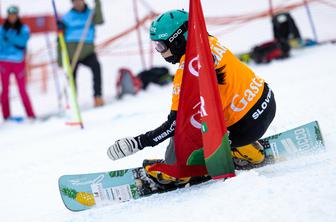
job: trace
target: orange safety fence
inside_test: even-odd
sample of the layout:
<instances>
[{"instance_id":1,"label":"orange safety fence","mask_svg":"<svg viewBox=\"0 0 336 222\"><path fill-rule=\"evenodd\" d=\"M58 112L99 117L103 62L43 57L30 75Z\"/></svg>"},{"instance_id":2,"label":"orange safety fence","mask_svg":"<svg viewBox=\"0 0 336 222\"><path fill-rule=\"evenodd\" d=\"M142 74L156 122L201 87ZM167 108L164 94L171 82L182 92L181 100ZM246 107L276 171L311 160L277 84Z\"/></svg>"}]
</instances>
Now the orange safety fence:
<instances>
[{"instance_id":1,"label":"orange safety fence","mask_svg":"<svg viewBox=\"0 0 336 222\"><path fill-rule=\"evenodd\" d=\"M112 56L120 56L139 55L139 50L117 51L112 51L109 47L118 40L124 38L133 32L140 28L147 28L146 23L153 20L153 19L160 14L154 12L150 10L149 14L145 16L132 26L118 34L96 45L97 53ZM217 33L217 35L221 35L225 33L231 32L252 21L270 16L271 10L267 9L262 11L250 13L246 13L243 15L236 15L216 17L207 17L206 21L208 25L217 26L232 25L220 33ZM282 11L288 11L303 7L305 3L303 1L296 3L285 5L277 6L273 8L273 12L276 13ZM330 0L306 0L307 4L316 3L320 3L332 7L336 7L336 5L330 2ZM35 69L50 65L56 62L51 60L51 62L47 62L35 64L30 64L28 69ZM43 53L47 49L43 48L30 55L33 57L37 57ZM151 49L144 53L147 54L151 53L154 51ZM120 47L117 48L120 49Z\"/></svg>"},{"instance_id":2,"label":"orange safety fence","mask_svg":"<svg viewBox=\"0 0 336 222\"><path fill-rule=\"evenodd\" d=\"M126 36L139 28L140 28L148 21L150 21L154 19L158 14L151 12L150 14L139 20L139 22L133 26L111 38L106 40L101 43L97 45L97 50L98 52L104 49L117 40L118 40Z\"/></svg>"},{"instance_id":3,"label":"orange safety fence","mask_svg":"<svg viewBox=\"0 0 336 222\"><path fill-rule=\"evenodd\" d=\"M51 64L56 63L56 61L51 62L47 62L35 64L34 65L31 61L31 55L27 55L25 59L26 63L26 65L27 83L31 84L32 83L40 83L40 89L42 93L46 93L48 89L48 69ZM32 70L35 70L33 69L38 70L42 73L41 74L37 80L36 75L35 75L33 79Z\"/></svg>"},{"instance_id":4,"label":"orange safety fence","mask_svg":"<svg viewBox=\"0 0 336 222\"><path fill-rule=\"evenodd\" d=\"M56 31L56 27L54 19L55 18L51 15L39 15L37 16L24 16L20 17L20 18L24 24L28 25L32 34L40 33L44 33L54 31ZM2 18L0 18L0 23L1 25L4 21L4 19Z\"/></svg>"},{"instance_id":5,"label":"orange safety fence","mask_svg":"<svg viewBox=\"0 0 336 222\"><path fill-rule=\"evenodd\" d=\"M333 8L336 8L336 4L334 3L328 2L330 1L322 0L318 0L318 2Z\"/></svg>"}]
</instances>

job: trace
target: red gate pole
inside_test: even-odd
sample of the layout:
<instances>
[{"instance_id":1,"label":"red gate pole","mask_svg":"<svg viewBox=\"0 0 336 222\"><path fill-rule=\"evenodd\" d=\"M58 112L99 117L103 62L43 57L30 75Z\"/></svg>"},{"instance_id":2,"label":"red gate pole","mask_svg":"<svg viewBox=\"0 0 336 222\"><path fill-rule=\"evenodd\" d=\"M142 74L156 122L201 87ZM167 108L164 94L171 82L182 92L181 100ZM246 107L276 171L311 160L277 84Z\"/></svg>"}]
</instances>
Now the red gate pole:
<instances>
[{"instance_id":1,"label":"red gate pole","mask_svg":"<svg viewBox=\"0 0 336 222\"><path fill-rule=\"evenodd\" d=\"M137 4L137 0L133 0L133 4L135 19L137 25L136 25L138 41L139 51L142 64L144 70L145 68L146 70L146 63L144 53L142 41L141 36L141 32L140 28L141 28L139 21L139 17Z\"/></svg>"},{"instance_id":2,"label":"red gate pole","mask_svg":"<svg viewBox=\"0 0 336 222\"><path fill-rule=\"evenodd\" d=\"M271 17L271 20L273 18L274 14L273 5L273 1L271 0L269 0L269 13Z\"/></svg>"}]
</instances>

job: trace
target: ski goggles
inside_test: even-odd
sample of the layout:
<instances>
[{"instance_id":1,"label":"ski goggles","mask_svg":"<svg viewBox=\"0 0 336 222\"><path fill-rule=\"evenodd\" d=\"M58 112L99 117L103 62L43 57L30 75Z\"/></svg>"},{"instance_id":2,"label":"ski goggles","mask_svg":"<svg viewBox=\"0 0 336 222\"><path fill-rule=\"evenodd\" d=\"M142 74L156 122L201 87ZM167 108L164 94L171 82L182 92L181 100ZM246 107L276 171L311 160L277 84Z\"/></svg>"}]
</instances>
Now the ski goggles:
<instances>
[{"instance_id":1,"label":"ski goggles","mask_svg":"<svg viewBox=\"0 0 336 222\"><path fill-rule=\"evenodd\" d=\"M168 49L168 47L166 43L164 42L166 41L161 41L162 40L158 41L153 41L154 45L154 49L155 48L157 52L162 53L166 52Z\"/></svg>"},{"instance_id":2,"label":"ski goggles","mask_svg":"<svg viewBox=\"0 0 336 222\"><path fill-rule=\"evenodd\" d=\"M181 37L182 36L183 38L184 33L187 31L188 27L188 22L185 22L184 24L179 27L175 33L170 36L167 40L162 40L154 41L154 46L157 52L162 53L166 52L169 48L169 47L175 40L176 39Z\"/></svg>"}]
</instances>

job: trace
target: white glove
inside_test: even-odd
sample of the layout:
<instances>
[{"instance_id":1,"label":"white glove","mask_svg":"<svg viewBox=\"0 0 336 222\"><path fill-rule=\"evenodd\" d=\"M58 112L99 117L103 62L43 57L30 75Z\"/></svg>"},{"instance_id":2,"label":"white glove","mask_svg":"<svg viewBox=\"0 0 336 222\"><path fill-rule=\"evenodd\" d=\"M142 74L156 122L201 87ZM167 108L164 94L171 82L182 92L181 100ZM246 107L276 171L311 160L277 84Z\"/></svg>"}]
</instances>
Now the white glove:
<instances>
[{"instance_id":1,"label":"white glove","mask_svg":"<svg viewBox=\"0 0 336 222\"><path fill-rule=\"evenodd\" d=\"M117 160L118 159L123 158L132 154L140 150L139 148L140 148L138 143L135 138L131 137L127 137L129 138L124 138L116 141L113 145L108 148L107 153L108 157L113 160Z\"/></svg>"}]
</instances>

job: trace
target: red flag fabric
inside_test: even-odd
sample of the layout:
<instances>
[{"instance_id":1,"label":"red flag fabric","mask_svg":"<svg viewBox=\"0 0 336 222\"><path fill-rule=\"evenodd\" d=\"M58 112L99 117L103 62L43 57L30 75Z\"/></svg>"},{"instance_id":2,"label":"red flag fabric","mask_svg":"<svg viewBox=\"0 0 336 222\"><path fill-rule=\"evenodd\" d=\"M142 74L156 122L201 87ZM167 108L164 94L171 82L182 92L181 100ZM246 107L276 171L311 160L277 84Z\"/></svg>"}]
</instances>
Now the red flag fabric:
<instances>
[{"instance_id":1,"label":"red flag fabric","mask_svg":"<svg viewBox=\"0 0 336 222\"><path fill-rule=\"evenodd\" d=\"M157 170L178 178L190 176L198 176L208 174L215 178L224 178L234 176L234 170L223 113L217 82L216 74L214 68L214 63L210 48L200 0L190 0L190 4L188 26L188 35L185 62L176 123L175 138L175 145L176 165L157 164L150 168L150 170Z\"/></svg>"},{"instance_id":2,"label":"red flag fabric","mask_svg":"<svg viewBox=\"0 0 336 222\"><path fill-rule=\"evenodd\" d=\"M201 127L200 98L199 89L197 53L196 47L192 47L195 42L195 36L188 34L185 65L182 82L179 101L179 105L177 114L176 127L174 135L175 140L174 141L176 160L176 165L158 164L153 165L149 170L159 171L167 173L167 174L176 178L180 178L192 176L200 176L208 174L204 163L200 165L187 166L188 158L191 156L192 152L202 148L203 147Z\"/></svg>"},{"instance_id":3,"label":"red flag fabric","mask_svg":"<svg viewBox=\"0 0 336 222\"><path fill-rule=\"evenodd\" d=\"M228 139L227 129L224 120L224 115L221 102L213 59L210 47L200 0L191 0L190 5L191 9L189 19L191 26L188 30L197 51L200 95L200 112L202 119L202 133L205 161L209 174L214 178L225 178L234 176L234 168L231 155L230 145Z\"/></svg>"}]
</instances>

